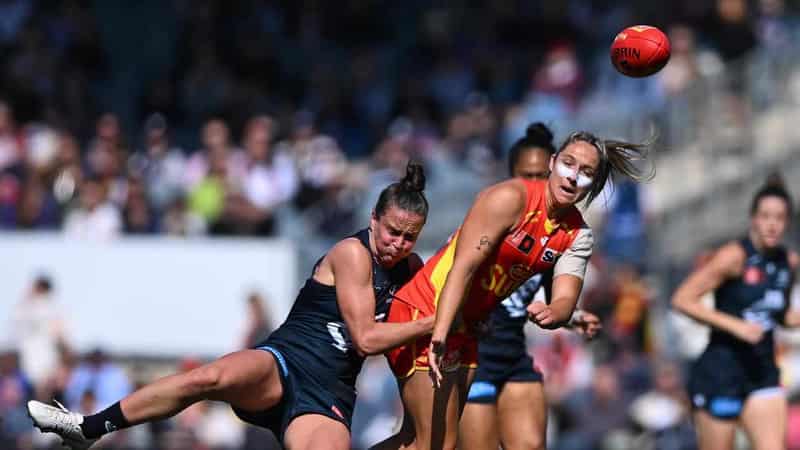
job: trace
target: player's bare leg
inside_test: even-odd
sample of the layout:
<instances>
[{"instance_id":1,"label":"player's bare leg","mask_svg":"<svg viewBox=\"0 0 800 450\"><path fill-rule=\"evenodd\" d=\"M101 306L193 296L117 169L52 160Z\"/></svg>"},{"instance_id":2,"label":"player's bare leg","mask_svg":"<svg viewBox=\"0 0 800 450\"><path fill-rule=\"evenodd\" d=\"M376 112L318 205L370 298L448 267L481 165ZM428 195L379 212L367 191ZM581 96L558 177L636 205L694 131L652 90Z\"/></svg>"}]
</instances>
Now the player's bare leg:
<instances>
[{"instance_id":1,"label":"player's bare leg","mask_svg":"<svg viewBox=\"0 0 800 450\"><path fill-rule=\"evenodd\" d=\"M463 368L450 372L446 372L440 388L433 388L429 374L425 371L416 371L401 387L401 395L404 406L413 418L413 424L416 432L415 445L417 449L446 450L454 450L457 445L459 418L465 402L469 386L474 376L474 370Z\"/></svg>"},{"instance_id":2,"label":"player's bare leg","mask_svg":"<svg viewBox=\"0 0 800 450\"><path fill-rule=\"evenodd\" d=\"M782 450L786 448L787 417L788 411L787 400L782 388L772 388L769 392L765 390L750 395L744 405L740 418L743 427L750 440L751 445L754 450Z\"/></svg>"},{"instance_id":3,"label":"player's bare leg","mask_svg":"<svg viewBox=\"0 0 800 450\"><path fill-rule=\"evenodd\" d=\"M458 445L461 450L473 450L498 449L500 441L499 437L497 411L497 407L495 403L467 403L464 409L459 425L459 441Z\"/></svg>"},{"instance_id":4,"label":"player's bare leg","mask_svg":"<svg viewBox=\"0 0 800 450\"><path fill-rule=\"evenodd\" d=\"M203 400L214 400L223 401L246 411L260 411L275 405L280 401L283 391L278 372L278 367L273 355L263 350L242 350L225 356L217 360L185 373L165 377L140 389L121 401L122 410L131 425L173 416L195 402Z\"/></svg>"},{"instance_id":5,"label":"player's bare leg","mask_svg":"<svg viewBox=\"0 0 800 450\"><path fill-rule=\"evenodd\" d=\"M693 415L697 436L698 450L729 450L733 448L736 428L736 421L732 420L724 420L713 417L707 412L703 410L696 410Z\"/></svg>"},{"instance_id":6,"label":"player's bare leg","mask_svg":"<svg viewBox=\"0 0 800 450\"><path fill-rule=\"evenodd\" d=\"M350 450L350 432L343 423L329 417L318 414L307 414L298 417L291 421L285 433L284 440L287 450L314 450L318 449L335 450Z\"/></svg>"},{"instance_id":7,"label":"player's bare leg","mask_svg":"<svg viewBox=\"0 0 800 450\"><path fill-rule=\"evenodd\" d=\"M109 408L97 414L85 417L62 408L35 401L28 402L28 411L36 426L42 430L58 433L67 445L74 449L86 449L103 434L142 423L166 418L175 415L190 405L202 400L220 400L247 411L258 411L270 408L280 401L283 391L279 376L277 363L271 353L261 350L242 350L225 356L217 360L185 373L164 377L136 391Z\"/></svg>"},{"instance_id":8,"label":"player's bare leg","mask_svg":"<svg viewBox=\"0 0 800 450\"><path fill-rule=\"evenodd\" d=\"M543 383L537 382L506 382L500 392L497 403L500 440L504 450L544 450L546 446L547 409Z\"/></svg>"}]
</instances>

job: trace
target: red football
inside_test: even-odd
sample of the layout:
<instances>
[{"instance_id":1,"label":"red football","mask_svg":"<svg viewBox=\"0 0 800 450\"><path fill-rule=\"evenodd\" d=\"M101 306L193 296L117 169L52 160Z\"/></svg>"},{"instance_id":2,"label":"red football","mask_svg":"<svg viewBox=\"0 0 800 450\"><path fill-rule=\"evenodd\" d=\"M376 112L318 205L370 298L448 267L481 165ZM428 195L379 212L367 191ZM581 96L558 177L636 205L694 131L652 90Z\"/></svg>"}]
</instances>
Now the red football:
<instances>
[{"instance_id":1,"label":"red football","mask_svg":"<svg viewBox=\"0 0 800 450\"><path fill-rule=\"evenodd\" d=\"M623 74L632 77L645 77L656 73L666 65L670 57L670 42L666 35L656 27L644 25L639 25L626 28L617 34L611 46L610 55L612 63L617 70Z\"/></svg>"}]
</instances>

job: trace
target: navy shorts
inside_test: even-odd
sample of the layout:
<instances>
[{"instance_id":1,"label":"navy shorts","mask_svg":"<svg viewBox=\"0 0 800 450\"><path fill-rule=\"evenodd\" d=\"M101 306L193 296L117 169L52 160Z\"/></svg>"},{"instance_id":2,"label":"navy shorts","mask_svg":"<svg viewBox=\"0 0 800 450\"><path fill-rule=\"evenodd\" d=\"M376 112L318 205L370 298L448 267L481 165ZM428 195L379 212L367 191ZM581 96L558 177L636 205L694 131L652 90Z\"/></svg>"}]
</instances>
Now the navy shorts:
<instances>
[{"instance_id":1,"label":"navy shorts","mask_svg":"<svg viewBox=\"0 0 800 450\"><path fill-rule=\"evenodd\" d=\"M254 412L233 408L236 415L245 422L268 429L273 432L279 441L283 443L284 433L292 420L302 415L309 414L318 414L329 417L342 423L350 430L355 403L355 394L336 396L327 389L325 380L319 375L325 371L301 365L292 360L291 353L268 344L256 348L268 352L273 355L279 366L280 379L283 387L283 397L278 404L266 410Z\"/></svg>"},{"instance_id":2,"label":"navy shorts","mask_svg":"<svg viewBox=\"0 0 800 450\"><path fill-rule=\"evenodd\" d=\"M491 364L491 370L487 367L488 365L480 364L476 371L475 377L471 385L467 398L467 403L474 403L489 404L496 403L499 393L505 383L510 382L543 382L543 377L541 373L534 368L533 361L529 355L526 354L515 361L510 362L503 370L498 370L498 364Z\"/></svg>"},{"instance_id":3,"label":"navy shorts","mask_svg":"<svg viewBox=\"0 0 800 450\"><path fill-rule=\"evenodd\" d=\"M739 417L746 401L750 396L783 394L783 390L780 386L779 373L778 369L772 365L764 367L754 363L746 367L741 363L717 352L707 351L693 365L690 372L688 390L693 407L704 410L717 419L734 420Z\"/></svg>"}]
</instances>

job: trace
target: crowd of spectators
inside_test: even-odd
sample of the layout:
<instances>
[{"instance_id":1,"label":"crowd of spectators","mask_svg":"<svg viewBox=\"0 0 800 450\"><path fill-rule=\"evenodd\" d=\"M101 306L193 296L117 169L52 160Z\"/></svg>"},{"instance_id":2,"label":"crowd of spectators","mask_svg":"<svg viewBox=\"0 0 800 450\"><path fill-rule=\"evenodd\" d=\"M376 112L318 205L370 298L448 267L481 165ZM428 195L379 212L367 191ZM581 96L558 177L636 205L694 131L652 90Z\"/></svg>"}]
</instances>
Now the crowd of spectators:
<instances>
[{"instance_id":1,"label":"crowd of spectators","mask_svg":"<svg viewBox=\"0 0 800 450\"><path fill-rule=\"evenodd\" d=\"M150 1L113 5L107 2L6 0L0 3L0 148L0 229L60 229L70 235L103 240L122 234L225 235L290 235L294 231L334 238L354 228L375 189L396 177L410 156L426 162L433 198L457 199L452 209L459 209L479 187L504 175L504 152L532 120L552 124L559 137L577 127L639 139L635 125L655 119L664 134L663 149L677 144L700 128L704 119L696 106L702 78L751 53L780 55L768 61L784 61L799 31L782 0L730 0L670 2L669 7L648 2L574 1L506 1L479 7L469 2L456 2L447 9L419 3L385 7L378 2L292 2ZM622 23L645 22L662 26L672 38L673 59L660 75L643 80L629 80L614 72L607 60L607 45ZM750 104L733 95L726 110L732 122L746 120ZM729 78L726 89L735 94L759 92L745 75ZM756 97L767 102L776 90L767 89Z\"/></svg>"}]
</instances>

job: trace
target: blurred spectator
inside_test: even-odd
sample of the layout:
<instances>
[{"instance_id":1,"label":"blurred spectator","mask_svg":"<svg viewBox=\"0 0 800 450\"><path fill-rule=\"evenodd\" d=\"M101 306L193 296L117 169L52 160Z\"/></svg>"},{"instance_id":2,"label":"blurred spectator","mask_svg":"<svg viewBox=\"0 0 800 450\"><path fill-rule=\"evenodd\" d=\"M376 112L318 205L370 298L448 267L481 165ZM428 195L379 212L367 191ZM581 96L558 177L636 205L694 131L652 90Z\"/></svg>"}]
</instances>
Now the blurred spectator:
<instances>
[{"instance_id":1,"label":"blurred spectator","mask_svg":"<svg viewBox=\"0 0 800 450\"><path fill-rule=\"evenodd\" d=\"M14 121L13 113L9 105L5 101L0 101L0 171L15 166L22 158L22 153L21 136L18 135Z\"/></svg>"},{"instance_id":2,"label":"blurred spectator","mask_svg":"<svg viewBox=\"0 0 800 450\"><path fill-rule=\"evenodd\" d=\"M714 46L726 62L735 61L744 56L756 46L757 42L754 25L748 10L749 6L746 0L716 0L716 6L712 16L703 30L710 38Z\"/></svg>"},{"instance_id":3,"label":"blurred spectator","mask_svg":"<svg viewBox=\"0 0 800 450\"><path fill-rule=\"evenodd\" d=\"M545 55L543 65L535 72L532 84L532 92L558 97L572 112L577 109L584 82L583 70L577 57L574 46L567 42L562 42L551 47Z\"/></svg>"},{"instance_id":4,"label":"blurred spectator","mask_svg":"<svg viewBox=\"0 0 800 450\"><path fill-rule=\"evenodd\" d=\"M575 391L585 388L589 385L594 370L591 354L586 351L576 337L563 330L559 330L554 333L544 333L533 327L536 333L528 333L529 339L534 336L536 344L533 351L534 361L537 368L542 371L546 381L544 385L549 402L556 405L561 403ZM542 339L545 335L548 339Z\"/></svg>"},{"instance_id":5,"label":"blurred spectator","mask_svg":"<svg viewBox=\"0 0 800 450\"><path fill-rule=\"evenodd\" d=\"M76 137L70 133L63 131L59 133L56 160L56 166L53 183L53 193L57 201L62 205L71 201L76 194L78 187L82 181L84 176L84 170L80 156L80 147Z\"/></svg>"},{"instance_id":6,"label":"blurred spectator","mask_svg":"<svg viewBox=\"0 0 800 450\"><path fill-rule=\"evenodd\" d=\"M127 149L118 117L113 113L105 113L97 119L95 136L89 143L86 159L88 173L101 181L105 188L107 200L119 208L123 207L127 196L127 182L126 167Z\"/></svg>"},{"instance_id":7,"label":"blurred spectator","mask_svg":"<svg viewBox=\"0 0 800 450\"><path fill-rule=\"evenodd\" d=\"M202 217L190 211L187 207L186 202L182 197L174 201L163 214L159 227L159 231L168 235L177 236L195 236L205 234L206 230L206 224Z\"/></svg>"},{"instance_id":8,"label":"blurred spectator","mask_svg":"<svg viewBox=\"0 0 800 450\"><path fill-rule=\"evenodd\" d=\"M5 448L27 448L30 444L30 433L32 426L27 415L26 403L33 395L33 387L18 365L17 353L9 348L0 348L0 419L0 444Z\"/></svg>"},{"instance_id":9,"label":"blurred spectator","mask_svg":"<svg viewBox=\"0 0 800 450\"><path fill-rule=\"evenodd\" d=\"M64 393L66 404L69 409L80 410L82 404L87 405L85 395L92 392L91 406L96 409L87 412L92 414L104 409L129 394L132 390L132 384L122 367L111 361L106 353L100 349L95 349L85 356L83 361L72 372Z\"/></svg>"},{"instance_id":10,"label":"blurred spectator","mask_svg":"<svg viewBox=\"0 0 800 450\"><path fill-rule=\"evenodd\" d=\"M142 179L131 176L128 182L127 197L123 211L122 211L125 233L134 234L149 234L157 231L157 223L155 213L147 200L146 187Z\"/></svg>"},{"instance_id":11,"label":"blurred spectator","mask_svg":"<svg viewBox=\"0 0 800 450\"><path fill-rule=\"evenodd\" d=\"M274 120L267 116L257 116L250 119L245 128L243 141L244 151L243 159L245 167L244 178L239 180L226 195L224 209L220 222L216 227L216 233L235 234L268 235L275 233L274 218L275 210L292 198L298 187L298 180L294 161L287 152L273 148L272 142L275 125Z\"/></svg>"},{"instance_id":12,"label":"blurred spectator","mask_svg":"<svg viewBox=\"0 0 800 450\"><path fill-rule=\"evenodd\" d=\"M67 348L67 342L65 336L64 313L54 298L52 280L46 275L39 275L33 282L30 289L16 306L12 318L12 325L13 335L19 355L21 368L37 389L42 389L49 380L55 374L60 362L62 354Z\"/></svg>"},{"instance_id":13,"label":"blurred spectator","mask_svg":"<svg viewBox=\"0 0 800 450\"><path fill-rule=\"evenodd\" d=\"M796 18L792 17L787 14L785 0L758 0L759 16L756 29L759 42L771 53L776 54L783 51L788 51L796 37L798 24Z\"/></svg>"},{"instance_id":14,"label":"blurred spectator","mask_svg":"<svg viewBox=\"0 0 800 450\"><path fill-rule=\"evenodd\" d=\"M258 291L253 291L247 297L247 311L246 328L242 348L251 348L267 337L274 329L274 324L272 318L267 311L268 306L265 301L264 297Z\"/></svg>"},{"instance_id":15,"label":"blurred spectator","mask_svg":"<svg viewBox=\"0 0 800 450\"><path fill-rule=\"evenodd\" d=\"M627 428L629 422L627 410L631 400L621 388L618 379L619 375L613 365L601 365L596 368L593 374L591 388L577 391L564 400L563 405L568 428L559 438L556 444L556 448L565 450L569 449L582 450L600 449L604 448L606 438Z\"/></svg>"},{"instance_id":16,"label":"blurred spectator","mask_svg":"<svg viewBox=\"0 0 800 450\"><path fill-rule=\"evenodd\" d=\"M180 148L171 146L168 134L169 130L165 117L158 112L148 117L144 124L145 142L145 148L131 156L128 162L129 169L133 175L142 177L145 184L148 202L154 207L156 212L162 212L183 195L183 180L185 164L185 158Z\"/></svg>"},{"instance_id":17,"label":"blurred spectator","mask_svg":"<svg viewBox=\"0 0 800 450\"><path fill-rule=\"evenodd\" d=\"M694 432L691 426L691 406L685 392L679 367L669 361L655 362L653 388L635 399L632 404L630 413L633 420L647 433L654 443L654 448L661 450L688 450L696 448L696 442Z\"/></svg>"},{"instance_id":18,"label":"blurred spectator","mask_svg":"<svg viewBox=\"0 0 800 450\"><path fill-rule=\"evenodd\" d=\"M60 225L60 216L61 212L60 207L53 194L46 186L40 178L32 175L28 179L23 186L20 194L20 198L16 214L16 223L18 228L23 229L37 229L41 230L48 229L57 229Z\"/></svg>"},{"instance_id":19,"label":"blurred spectator","mask_svg":"<svg viewBox=\"0 0 800 450\"><path fill-rule=\"evenodd\" d=\"M692 83L700 74L696 52L694 31L688 26L684 24L678 24L671 26L668 31L671 47L670 63L658 74L659 81L668 96L672 96L680 94L690 87Z\"/></svg>"},{"instance_id":20,"label":"blurred spectator","mask_svg":"<svg viewBox=\"0 0 800 450\"><path fill-rule=\"evenodd\" d=\"M123 226L121 214L115 205L107 201L107 195L104 186L97 177L84 179L81 184L78 205L67 214L63 227L64 233L71 238L75 238L105 241L115 238L121 233Z\"/></svg>"},{"instance_id":21,"label":"blurred spectator","mask_svg":"<svg viewBox=\"0 0 800 450\"><path fill-rule=\"evenodd\" d=\"M614 272L614 308L608 324L605 327L611 338L619 344L638 352L645 350L647 343L647 321L649 309L650 293L647 286L641 278L640 272L636 267L629 265L620 265Z\"/></svg>"}]
</instances>

